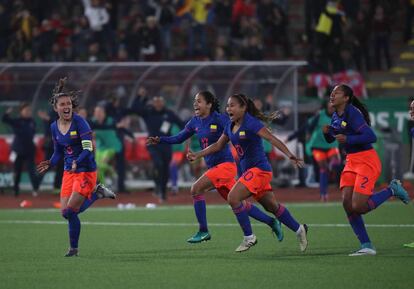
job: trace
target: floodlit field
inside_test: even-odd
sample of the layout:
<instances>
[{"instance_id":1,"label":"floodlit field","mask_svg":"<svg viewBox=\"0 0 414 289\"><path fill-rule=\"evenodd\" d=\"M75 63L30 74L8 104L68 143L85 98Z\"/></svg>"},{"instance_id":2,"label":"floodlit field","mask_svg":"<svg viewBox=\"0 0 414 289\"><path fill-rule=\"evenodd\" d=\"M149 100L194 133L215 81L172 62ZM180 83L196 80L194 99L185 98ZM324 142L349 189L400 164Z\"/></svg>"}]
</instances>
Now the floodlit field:
<instances>
[{"instance_id":1,"label":"floodlit field","mask_svg":"<svg viewBox=\"0 0 414 289\"><path fill-rule=\"evenodd\" d=\"M276 288L376 288L414 288L414 249L402 248L403 243L414 242L414 206L403 206L400 202L391 202L365 217L369 233L378 253L376 257L350 257L346 255L359 246L346 220L341 204L286 204L297 218L309 224L309 247L306 253L300 253L295 235L285 227L285 241L278 243L267 227L254 222L253 229L258 238L258 244L245 253L235 253L234 250L242 240L242 234L231 211L225 206L208 206L208 216L213 240L200 244L189 245L186 241L197 229L191 206L165 207L154 209L139 208L132 210L102 209L91 209L80 216L83 223L80 244L80 257L63 258L68 246L67 226L57 210L0 210L0 289L15 288L180 288L253 288L257 289Z\"/></svg>"}]
</instances>

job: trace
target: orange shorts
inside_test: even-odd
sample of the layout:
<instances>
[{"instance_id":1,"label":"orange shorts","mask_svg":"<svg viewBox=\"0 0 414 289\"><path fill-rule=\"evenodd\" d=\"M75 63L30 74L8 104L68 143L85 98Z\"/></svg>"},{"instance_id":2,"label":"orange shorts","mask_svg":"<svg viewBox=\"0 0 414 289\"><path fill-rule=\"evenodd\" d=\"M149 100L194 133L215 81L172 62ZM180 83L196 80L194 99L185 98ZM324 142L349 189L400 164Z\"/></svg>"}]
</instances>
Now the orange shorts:
<instances>
[{"instance_id":1,"label":"orange shorts","mask_svg":"<svg viewBox=\"0 0 414 289\"><path fill-rule=\"evenodd\" d=\"M340 157L340 153L338 148L331 148L331 149L324 151L326 150L316 149L312 149L312 153L315 160L318 162L326 160L332 157L332 156L336 156Z\"/></svg>"},{"instance_id":2,"label":"orange shorts","mask_svg":"<svg viewBox=\"0 0 414 289\"><path fill-rule=\"evenodd\" d=\"M237 181L235 179L237 175L237 165L233 162L224 162L207 170L204 174L212 183L214 186L222 196L223 198L227 200L227 196L229 192Z\"/></svg>"},{"instance_id":3,"label":"orange shorts","mask_svg":"<svg viewBox=\"0 0 414 289\"><path fill-rule=\"evenodd\" d=\"M72 192L76 192L89 199L94 190L96 185L97 179L97 172L85 172L73 173L68 171L64 171L62 182L60 197L71 197Z\"/></svg>"},{"instance_id":4,"label":"orange shorts","mask_svg":"<svg viewBox=\"0 0 414 289\"><path fill-rule=\"evenodd\" d=\"M246 188L252 193L254 198L258 200L262 198L264 194L272 190L270 183L272 179L272 172L262 170L256 167L249 169L239 178L239 182L245 185Z\"/></svg>"},{"instance_id":5,"label":"orange shorts","mask_svg":"<svg viewBox=\"0 0 414 289\"><path fill-rule=\"evenodd\" d=\"M348 154L346 158L346 163L343 171L341 175L340 184L340 188L347 187L354 187L353 191L361 194L368 195L372 195L377 180L381 173L381 168L382 168L380 160L374 148L369 150L356 153Z\"/></svg>"}]
</instances>

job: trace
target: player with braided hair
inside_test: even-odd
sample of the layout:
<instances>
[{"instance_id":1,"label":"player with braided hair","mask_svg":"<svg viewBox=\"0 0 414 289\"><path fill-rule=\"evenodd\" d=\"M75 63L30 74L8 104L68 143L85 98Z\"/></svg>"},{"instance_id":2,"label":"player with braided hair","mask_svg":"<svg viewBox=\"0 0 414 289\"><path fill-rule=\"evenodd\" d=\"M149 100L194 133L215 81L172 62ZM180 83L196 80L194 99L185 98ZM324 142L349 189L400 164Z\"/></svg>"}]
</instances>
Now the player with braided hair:
<instances>
[{"instance_id":1,"label":"player with braided hair","mask_svg":"<svg viewBox=\"0 0 414 289\"><path fill-rule=\"evenodd\" d=\"M227 200L228 194L236 182L237 168L228 146L227 144L219 151L204 158L209 169L192 185L191 192L193 199L195 213L199 224L199 231L193 236L187 240L190 243L198 243L204 241L210 240L211 236L208 230L206 214L206 204L204 196L204 192L215 188L224 199ZM152 145L160 143L174 144L183 142L195 134L199 140L200 146L203 149L216 142L229 122L230 121L228 116L219 112L219 103L217 98L210 91L201 91L195 95L193 106L196 115L190 119L183 130L175 136L165 137L152 136L148 138L147 144ZM248 215L270 226L280 242L283 238L283 234L278 220L267 215L254 205L244 200Z\"/></svg>"},{"instance_id":2,"label":"player with braided hair","mask_svg":"<svg viewBox=\"0 0 414 289\"><path fill-rule=\"evenodd\" d=\"M115 198L115 194L110 190L102 185L96 185L97 180L96 165L93 153L92 137L92 133L88 122L73 111L78 105L78 91L64 91L66 78L60 79L53 92L50 102L59 117L56 121L51 124L51 129L54 146L54 152L50 159L42 161L37 167L38 173L44 173L50 168L56 165L61 158L64 157L64 172L60 196L61 208L63 217L68 220L68 227L70 243L70 247L65 257L77 256L78 252L78 242L80 234L81 225L78 214L84 211L98 199L103 198Z\"/></svg>"}]
</instances>

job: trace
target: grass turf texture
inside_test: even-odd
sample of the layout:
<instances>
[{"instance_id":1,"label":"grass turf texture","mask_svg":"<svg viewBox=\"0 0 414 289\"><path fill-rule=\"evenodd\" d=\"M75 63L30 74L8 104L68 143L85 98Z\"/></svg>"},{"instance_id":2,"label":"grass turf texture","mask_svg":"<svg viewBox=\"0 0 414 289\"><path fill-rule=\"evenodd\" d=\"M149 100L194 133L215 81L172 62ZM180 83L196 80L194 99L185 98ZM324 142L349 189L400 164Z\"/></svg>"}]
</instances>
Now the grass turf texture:
<instances>
[{"instance_id":1,"label":"grass turf texture","mask_svg":"<svg viewBox=\"0 0 414 289\"><path fill-rule=\"evenodd\" d=\"M345 215L340 204L287 204L293 215L310 224L308 252L301 254L294 233L284 227L285 238L282 243L277 242L268 227L253 221L253 229L258 238L258 244L245 253L235 253L234 250L242 240L242 234L233 214L226 206L210 206L207 211L212 240L201 244L188 244L185 240L197 231L192 207L164 207L152 210L139 208L135 210L91 209L79 216L83 223L80 244L80 257L63 258L68 246L67 226L57 210L0 210L0 285L1 289L16 288L179 288L316 288L320 289L329 288L412 288L414 281L414 249L404 248L401 244L414 241L414 209L412 205L405 206L397 202L392 202L365 216L369 234L378 252L378 256L348 257L348 253L358 248L358 243L346 221Z\"/></svg>"}]
</instances>

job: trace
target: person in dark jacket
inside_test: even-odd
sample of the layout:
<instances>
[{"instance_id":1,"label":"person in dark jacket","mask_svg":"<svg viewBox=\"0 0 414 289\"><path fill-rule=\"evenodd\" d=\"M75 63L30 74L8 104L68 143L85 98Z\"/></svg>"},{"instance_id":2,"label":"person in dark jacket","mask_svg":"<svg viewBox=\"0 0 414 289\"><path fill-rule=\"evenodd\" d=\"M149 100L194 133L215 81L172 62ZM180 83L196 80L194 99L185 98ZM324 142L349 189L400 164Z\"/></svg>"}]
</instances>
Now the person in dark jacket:
<instances>
[{"instance_id":1,"label":"person in dark jacket","mask_svg":"<svg viewBox=\"0 0 414 289\"><path fill-rule=\"evenodd\" d=\"M177 124L181 130L184 126L184 122L172 111L166 108L164 98L160 96L152 97L151 105L148 105L146 98L137 97L132 106L132 112L142 117L147 127L149 137L150 136L170 136L171 132L172 124ZM154 167L154 173L155 191L161 202L166 201L166 195L167 185L169 178L169 166L172 156L172 149L170 145L164 144L160 144L160 145L147 147L152 159Z\"/></svg>"},{"instance_id":2,"label":"person in dark jacket","mask_svg":"<svg viewBox=\"0 0 414 289\"><path fill-rule=\"evenodd\" d=\"M2 118L3 122L11 126L14 134L14 137L12 145L12 149L16 156L14 163L14 193L16 197L19 195L20 191L19 185L22 171L25 164L29 173L30 179L33 189L33 196L37 196L37 192L39 187L39 179L35 167L35 160L34 162L36 148L33 140L35 135L36 127L35 121L32 117L32 111L30 105L24 101L19 108L19 117L13 118L11 115L13 108L8 108Z\"/></svg>"}]
</instances>

